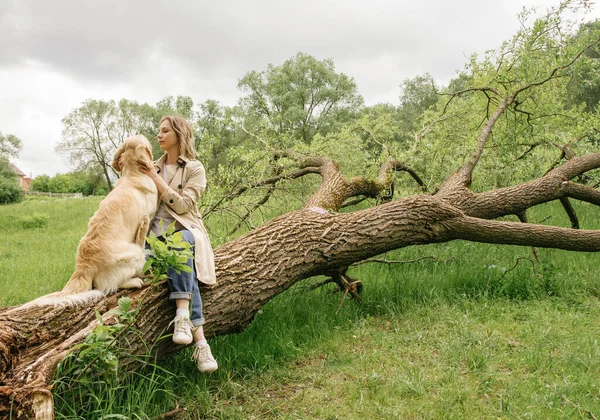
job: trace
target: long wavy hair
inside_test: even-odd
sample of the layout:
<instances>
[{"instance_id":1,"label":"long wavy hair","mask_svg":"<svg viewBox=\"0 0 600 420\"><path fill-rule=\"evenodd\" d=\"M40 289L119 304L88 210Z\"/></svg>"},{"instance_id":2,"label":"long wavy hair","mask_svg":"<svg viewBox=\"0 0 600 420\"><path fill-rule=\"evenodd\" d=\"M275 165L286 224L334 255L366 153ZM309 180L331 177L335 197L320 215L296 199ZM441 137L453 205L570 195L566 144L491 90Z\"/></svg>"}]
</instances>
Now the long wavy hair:
<instances>
[{"instance_id":1,"label":"long wavy hair","mask_svg":"<svg viewBox=\"0 0 600 420\"><path fill-rule=\"evenodd\" d=\"M179 143L179 154L191 159L195 159L196 155L193 131L191 125L182 117L174 115L166 115L161 118L160 123L168 119L177 135Z\"/></svg>"}]
</instances>

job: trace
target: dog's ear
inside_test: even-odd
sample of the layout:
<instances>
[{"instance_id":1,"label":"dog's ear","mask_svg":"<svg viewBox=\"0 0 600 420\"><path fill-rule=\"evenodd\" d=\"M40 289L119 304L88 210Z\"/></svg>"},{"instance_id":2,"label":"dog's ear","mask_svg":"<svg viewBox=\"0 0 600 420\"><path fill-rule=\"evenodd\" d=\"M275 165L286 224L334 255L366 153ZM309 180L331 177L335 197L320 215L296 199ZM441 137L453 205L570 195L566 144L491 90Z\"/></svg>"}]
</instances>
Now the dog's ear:
<instances>
[{"instance_id":1,"label":"dog's ear","mask_svg":"<svg viewBox=\"0 0 600 420\"><path fill-rule=\"evenodd\" d=\"M122 143L116 151L112 162L112 166L117 172L121 172L122 168L120 164L119 165L119 160L121 156L125 149L125 143Z\"/></svg>"},{"instance_id":2,"label":"dog's ear","mask_svg":"<svg viewBox=\"0 0 600 420\"><path fill-rule=\"evenodd\" d=\"M137 164L139 168L142 168L148 170L152 167L152 154L151 149L149 149L147 145L141 144L135 147L135 159Z\"/></svg>"}]
</instances>

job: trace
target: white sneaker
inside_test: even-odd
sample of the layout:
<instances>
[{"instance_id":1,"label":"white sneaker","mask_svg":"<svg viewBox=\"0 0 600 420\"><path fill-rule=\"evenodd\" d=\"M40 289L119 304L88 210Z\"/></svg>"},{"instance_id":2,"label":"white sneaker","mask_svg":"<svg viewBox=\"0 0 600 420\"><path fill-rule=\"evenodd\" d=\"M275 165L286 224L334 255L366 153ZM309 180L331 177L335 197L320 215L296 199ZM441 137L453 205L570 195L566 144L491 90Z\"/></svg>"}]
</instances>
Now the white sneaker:
<instances>
[{"instance_id":1,"label":"white sneaker","mask_svg":"<svg viewBox=\"0 0 600 420\"><path fill-rule=\"evenodd\" d=\"M176 316L173 320L169 325L174 323L174 331L172 339L174 343L184 345L190 344L193 340L192 333L193 324L189 318L184 316Z\"/></svg>"},{"instance_id":2,"label":"white sneaker","mask_svg":"<svg viewBox=\"0 0 600 420\"><path fill-rule=\"evenodd\" d=\"M198 370L203 373L210 373L216 371L218 367L218 365L211 352L210 347L207 342L206 344L197 345L192 356L192 360L197 361Z\"/></svg>"}]
</instances>

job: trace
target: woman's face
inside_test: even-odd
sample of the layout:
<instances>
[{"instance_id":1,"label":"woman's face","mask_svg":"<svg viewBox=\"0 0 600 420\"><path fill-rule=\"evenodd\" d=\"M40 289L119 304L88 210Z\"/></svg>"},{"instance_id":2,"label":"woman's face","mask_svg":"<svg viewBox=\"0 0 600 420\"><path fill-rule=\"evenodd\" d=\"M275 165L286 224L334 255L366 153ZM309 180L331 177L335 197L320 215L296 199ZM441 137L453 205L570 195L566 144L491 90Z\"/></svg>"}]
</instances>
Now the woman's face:
<instances>
[{"instance_id":1,"label":"woman's face","mask_svg":"<svg viewBox=\"0 0 600 420\"><path fill-rule=\"evenodd\" d=\"M177 153L178 149L178 140L176 132L173 129L171 122L167 119L160 124L159 128L159 132L157 136L158 141L161 149L167 152L173 152Z\"/></svg>"}]
</instances>

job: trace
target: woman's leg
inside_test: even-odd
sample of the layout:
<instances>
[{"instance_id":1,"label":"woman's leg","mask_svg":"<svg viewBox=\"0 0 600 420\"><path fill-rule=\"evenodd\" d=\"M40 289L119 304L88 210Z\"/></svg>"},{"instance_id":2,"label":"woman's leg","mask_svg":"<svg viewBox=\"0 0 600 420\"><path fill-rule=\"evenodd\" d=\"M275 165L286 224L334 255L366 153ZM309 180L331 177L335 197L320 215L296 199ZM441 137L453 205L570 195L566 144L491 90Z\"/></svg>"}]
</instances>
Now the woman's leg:
<instances>
[{"instance_id":1,"label":"woman's leg","mask_svg":"<svg viewBox=\"0 0 600 420\"><path fill-rule=\"evenodd\" d=\"M193 341L192 332L193 324L190 319L190 303L194 298L194 293L197 289L197 280L194 271L194 261L191 257L185 264L191 269L191 272L177 271L173 268L169 268L167 272L167 280L170 292L169 299L175 300L176 308L176 315L173 321L174 325L173 341L177 344L187 345ZM194 240L193 235L188 230L182 231L182 239L192 245L193 251Z\"/></svg>"},{"instance_id":2,"label":"woman's leg","mask_svg":"<svg viewBox=\"0 0 600 420\"><path fill-rule=\"evenodd\" d=\"M198 282L196 278L194 266L194 259L192 258L185 263L192 269L190 273L183 272L177 273L174 269L170 269L167 274L169 286L171 293L169 297L175 300L176 308L176 316L173 321L175 325L173 337L174 342L180 344L189 344L193 341L195 344L195 349L192 357L197 363L198 369L204 373L209 373L214 371L219 367L212 354L204 335L203 326L205 322L202 311L202 302ZM195 242L192 233L187 230L182 230L182 239L194 246Z\"/></svg>"},{"instance_id":3,"label":"woman's leg","mask_svg":"<svg viewBox=\"0 0 600 420\"><path fill-rule=\"evenodd\" d=\"M194 351L192 359L196 361L199 371L205 373L209 373L214 371L218 368L218 364L213 356L209 345L204 335L203 326L205 320L203 316L201 295L198 282L194 275L194 281L192 285L192 295L191 302L186 300L186 304L191 304L191 322L194 329L193 331ZM188 231L183 231L183 238L187 240L186 236L190 235L193 242L193 235ZM193 261L191 261L193 270Z\"/></svg>"}]
</instances>

